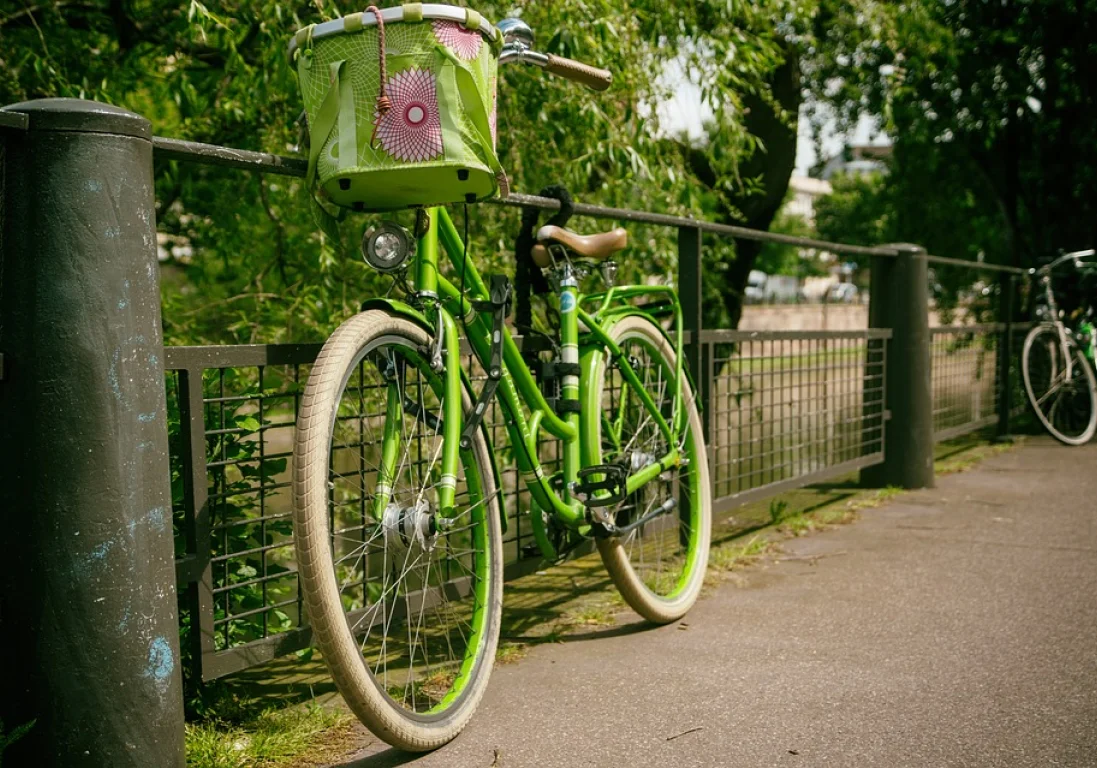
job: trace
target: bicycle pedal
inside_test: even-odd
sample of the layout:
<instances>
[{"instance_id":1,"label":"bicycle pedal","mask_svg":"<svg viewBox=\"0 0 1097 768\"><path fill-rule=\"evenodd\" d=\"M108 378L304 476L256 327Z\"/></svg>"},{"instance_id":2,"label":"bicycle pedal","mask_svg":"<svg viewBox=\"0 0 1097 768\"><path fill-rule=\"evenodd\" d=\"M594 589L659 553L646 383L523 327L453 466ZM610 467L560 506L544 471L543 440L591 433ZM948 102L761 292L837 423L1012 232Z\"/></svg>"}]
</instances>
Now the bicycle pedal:
<instances>
[{"instance_id":1,"label":"bicycle pedal","mask_svg":"<svg viewBox=\"0 0 1097 768\"><path fill-rule=\"evenodd\" d=\"M604 507L613 505L624 501L628 495L626 486L628 474L627 467L617 464L602 464L587 467L578 471L578 481L572 485L572 493L587 507ZM589 479L594 475L604 475L602 480ZM606 495L595 495L604 492Z\"/></svg>"}]
</instances>

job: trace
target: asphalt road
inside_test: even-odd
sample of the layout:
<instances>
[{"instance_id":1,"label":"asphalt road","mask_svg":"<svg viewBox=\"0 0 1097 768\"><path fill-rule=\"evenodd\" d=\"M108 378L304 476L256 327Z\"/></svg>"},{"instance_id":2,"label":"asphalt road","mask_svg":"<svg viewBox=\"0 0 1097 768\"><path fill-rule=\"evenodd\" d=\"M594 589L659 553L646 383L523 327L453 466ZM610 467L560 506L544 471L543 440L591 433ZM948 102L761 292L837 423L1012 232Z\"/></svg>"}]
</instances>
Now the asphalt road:
<instances>
[{"instance_id":1,"label":"asphalt road","mask_svg":"<svg viewBox=\"0 0 1097 768\"><path fill-rule=\"evenodd\" d=\"M866 510L858 523L786 543L780 561L747 572L743 585L726 584L696 605L683 626L652 628L628 623L561 644L541 646L519 664L497 668L484 703L464 734L439 752L413 759L374 743L341 765L365 768L405 764L454 768L500 766L748 766L1097 766L1097 444L1073 449L1039 438L965 473L939 478L937 489L905 495L878 509Z\"/></svg>"}]
</instances>

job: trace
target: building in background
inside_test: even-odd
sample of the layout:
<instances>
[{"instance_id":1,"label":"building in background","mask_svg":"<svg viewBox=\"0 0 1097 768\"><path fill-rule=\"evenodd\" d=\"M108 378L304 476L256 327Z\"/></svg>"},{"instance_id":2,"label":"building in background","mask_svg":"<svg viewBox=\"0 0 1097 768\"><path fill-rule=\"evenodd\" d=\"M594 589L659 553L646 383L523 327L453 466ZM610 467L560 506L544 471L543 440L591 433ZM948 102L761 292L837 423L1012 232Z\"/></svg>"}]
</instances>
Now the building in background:
<instances>
[{"instance_id":1,"label":"building in background","mask_svg":"<svg viewBox=\"0 0 1097 768\"><path fill-rule=\"evenodd\" d=\"M788 183L791 197L785 206L784 212L801 217L810 224L814 225L815 217L814 212L815 200L832 192L832 185L827 181L804 176L793 176Z\"/></svg>"},{"instance_id":2,"label":"building in background","mask_svg":"<svg viewBox=\"0 0 1097 768\"><path fill-rule=\"evenodd\" d=\"M887 161L891 157L893 148L890 144L885 145L877 144L864 144L846 147L842 152L832 157L825 162L819 174L822 180L828 180L839 174L844 173L856 175L863 175L873 173L887 173Z\"/></svg>"}]
</instances>

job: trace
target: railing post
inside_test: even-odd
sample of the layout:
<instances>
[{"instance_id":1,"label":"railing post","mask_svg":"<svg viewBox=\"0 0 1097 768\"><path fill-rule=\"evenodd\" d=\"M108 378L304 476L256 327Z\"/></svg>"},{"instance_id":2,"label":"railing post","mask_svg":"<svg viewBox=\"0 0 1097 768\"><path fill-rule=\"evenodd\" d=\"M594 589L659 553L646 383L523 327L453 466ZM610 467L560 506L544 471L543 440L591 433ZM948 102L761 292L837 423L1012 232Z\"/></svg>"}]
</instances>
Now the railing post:
<instances>
[{"instance_id":1,"label":"railing post","mask_svg":"<svg viewBox=\"0 0 1097 768\"><path fill-rule=\"evenodd\" d=\"M34 721L28 733L5 750L5 764L58 768L62 766L184 766L183 714L175 582L150 122L116 107L70 99L49 99L6 107L6 111L26 115L26 130L7 131L0 248L0 349L5 359L0 391L0 512L8 545L0 562L0 629L6 644L0 714L7 730Z\"/></svg>"},{"instance_id":2,"label":"railing post","mask_svg":"<svg viewBox=\"0 0 1097 768\"><path fill-rule=\"evenodd\" d=\"M703 326L703 306L702 230L695 227L679 227L678 232L678 291L683 314L683 330L690 335L690 340L685 346L686 365L696 388L695 396L702 415L706 440L709 436L711 427L710 401L711 383L706 371L707 355L700 337Z\"/></svg>"},{"instance_id":3,"label":"railing post","mask_svg":"<svg viewBox=\"0 0 1097 768\"><path fill-rule=\"evenodd\" d=\"M885 401L885 407L891 416L885 426L884 463L862 470L862 482L871 487L896 486L909 489L934 487L934 439L933 434L930 341L928 318L928 265L926 251L918 246L896 245L896 258L879 258L873 266L869 316L871 327L892 329L892 338L888 344Z\"/></svg>"},{"instance_id":4,"label":"railing post","mask_svg":"<svg viewBox=\"0 0 1097 768\"><path fill-rule=\"evenodd\" d=\"M1013 357L1013 309L1015 288L1014 275L1007 273L1000 279L1000 292L999 321L1004 324L999 340L998 361L999 365L998 384L998 421L995 440L1001 442L1009 442L1013 440L1010 429L1010 419L1012 408L1012 382L1011 378Z\"/></svg>"},{"instance_id":5,"label":"railing post","mask_svg":"<svg viewBox=\"0 0 1097 768\"><path fill-rule=\"evenodd\" d=\"M711 432L712 416L709 407L711 377L706 369L708 365L706 347L700 338L703 327L702 298L703 294L702 231L696 227L679 227L678 232L678 292L683 315L683 331L689 333L689 342L684 346L685 362L695 387L695 396L702 420L704 437L707 443ZM692 515L689 495L684 487L679 495L679 515L681 520L688 525ZM680 530L681 543L685 546L688 542L688 528L684 525ZM708 454L711 467L712 455L711 449Z\"/></svg>"}]
</instances>

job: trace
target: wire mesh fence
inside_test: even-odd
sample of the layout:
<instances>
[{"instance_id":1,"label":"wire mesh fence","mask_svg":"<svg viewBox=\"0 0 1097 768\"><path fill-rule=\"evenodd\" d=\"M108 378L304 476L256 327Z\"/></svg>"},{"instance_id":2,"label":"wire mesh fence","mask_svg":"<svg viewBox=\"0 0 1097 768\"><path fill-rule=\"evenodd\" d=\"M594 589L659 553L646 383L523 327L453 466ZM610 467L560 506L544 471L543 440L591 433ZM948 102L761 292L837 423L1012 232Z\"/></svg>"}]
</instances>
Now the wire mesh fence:
<instances>
[{"instance_id":1,"label":"wire mesh fence","mask_svg":"<svg viewBox=\"0 0 1097 768\"><path fill-rule=\"evenodd\" d=\"M971 325L932 328L930 348L934 438L938 441L953 438L995 424L999 419L1003 391L1001 347L1006 336L1006 325L1001 322ZM1009 362L1010 410L1014 414L1025 407L1021 387L1020 356L1025 334L1032 325L1015 323L1011 325Z\"/></svg>"},{"instance_id":2,"label":"wire mesh fence","mask_svg":"<svg viewBox=\"0 0 1097 768\"><path fill-rule=\"evenodd\" d=\"M292 533L291 461L294 427L305 383L319 349L315 344L167 349L166 363L175 542L184 646L191 666L201 679L210 680L308 645L306 622L297 586ZM513 462L509 435L498 403L494 401L483 421L500 465L500 485L508 520L503 542L508 578L523 574L540 563L528 516L529 493ZM364 532L365 495L361 493L342 499L332 530L342 541ZM562 457L555 439L541 437L539 453L545 472L556 472ZM352 454L374 448L372 441L360 438L336 451L335 462L353 462ZM473 355L465 354L465 368L474 387L480 387L487 376ZM377 420L383 415L371 401L363 412ZM365 574L359 574L357 585L366 590ZM362 403L370 399L362 386Z\"/></svg>"},{"instance_id":3,"label":"wire mesh fence","mask_svg":"<svg viewBox=\"0 0 1097 768\"><path fill-rule=\"evenodd\" d=\"M717 506L722 509L797 485L867 466L882 460L887 330L862 331L770 332L706 331L701 338L711 351L708 357L710 367L709 450Z\"/></svg>"},{"instance_id":4,"label":"wire mesh fence","mask_svg":"<svg viewBox=\"0 0 1097 768\"><path fill-rule=\"evenodd\" d=\"M290 465L294 426L316 344L168 349L166 357L175 537L185 652L196 679L212 680L307 646L309 639L294 566ZM764 333L708 331L701 336L710 365L709 453L718 513L754 498L857 469L882 460L887 331ZM507 578L530 572L543 564L532 534L529 517L530 494L516 469L501 408L494 402L484 422L498 459L507 524L503 540ZM332 529L347 541L366 530L365 493L345 493ZM352 465L373 441L351 435L334 460ZM546 474L557 471L562 456L556 440L541 439L540 454ZM361 388L361 414L380 420L383 405ZM474 355L463 358L474 389L486 378ZM344 581L367 590L367 573Z\"/></svg>"}]
</instances>

